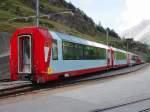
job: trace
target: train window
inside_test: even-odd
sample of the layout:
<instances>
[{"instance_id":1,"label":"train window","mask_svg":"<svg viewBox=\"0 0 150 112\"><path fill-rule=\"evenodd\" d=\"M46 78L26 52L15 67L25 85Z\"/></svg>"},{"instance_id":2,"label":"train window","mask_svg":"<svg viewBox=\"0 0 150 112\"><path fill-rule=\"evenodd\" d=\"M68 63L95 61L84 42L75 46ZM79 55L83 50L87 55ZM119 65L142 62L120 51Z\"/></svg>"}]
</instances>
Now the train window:
<instances>
[{"instance_id":1,"label":"train window","mask_svg":"<svg viewBox=\"0 0 150 112\"><path fill-rule=\"evenodd\" d=\"M93 60L100 59L106 59L106 50L102 48L95 47L91 46L85 46L84 51L84 55L85 59Z\"/></svg>"},{"instance_id":2,"label":"train window","mask_svg":"<svg viewBox=\"0 0 150 112\"><path fill-rule=\"evenodd\" d=\"M66 60L91 60L102 59L106 59L106 50L102 48L99 48L91 46L85 45L74 43L63 41L63 59Z\"/></svg>"},{"instance_id":3,"label":"train window","mask_svg":"<svg viewBox=\"0 0 150 112\"><path fill-rule=\"evenodd\" d=\"M95 47L90 46L89 53L89 59L96 59L95 56Z\"/></svg>"},{"instance_id":4,"label":"train window","mask_svg":"<svg viewBox=\"0 0 150 112\"><path fill-rule=\"evenodd\" d=\"M119 51L115 52L115 59L118 60L122 60L126 59L126 54L125 53L117 52Z\"/></svg>"},{"instance_id":5,"label":"train window","mask_svg":"<svg viewBox=\"0 0 150 112\"><path fill-rule=\"evenodd\" d=\"M132 56L131 59L132 60L136 60L137 57L136 56Z\"/></svg>"},{"instance_id":6,"label":"train window","mask_svg":"<svg viewBox=\"0 0 150 112\"><path fill-rule=\"evenodd\" d=\"M54 40L52 46L52 56L53 60L58 60L58 51L57 42L58 41Z\"/></svg>"},{"instance_id":7,"label":"train window","mask_svg":"<svg viewBox=\"0 0 150 112\"><path fill-rule=\"evenodd\" d=\"M75 59L74 56L75 58L74 51L74 43L69 42L65 42L64 40L63 45L63 59L66 60L74 60Z\"/></svg>"},{"instance_id":8,"label":"train window","mask_svg":"<svg viewBox=\"0 0 150 112\"><path fill-rule=\"evenodd\" d=\"M102 48L99 48L99 52L98 50L99 54L99 59L106 59L106 50Z\"/></svg>"},{"instance_id":9,"label":"train window","mask_svg":"<svg viewBox=\"0 0 150 112\"><path fill-rule=\"evenodd\" d=\"M90 59L90 46L86 46L88 45L84 46L84 59L87 60L85 59Z\"/></svg>"},{"instance_id":10,"label":"train window","mask_svg":"<svg viewBox=\"0 0 150 112\"><path fill-rule=\"evenodd\" d=\"M75 59L78 60L84 59L84 53L83 55L84 51L83 53L84 49L84 45L78 44L74 44L74 49Z\"/></svg>"},{"instance_id":11,"label":"train window","mask_svg":"<svg viewBox=\"0 0 150 112\"><path fill-rule=\"evenodd\" d=\"M99 49L100 48L95 48L95 58L98 59L99 59L100 54Z\"/></svg>"}]
</instances>

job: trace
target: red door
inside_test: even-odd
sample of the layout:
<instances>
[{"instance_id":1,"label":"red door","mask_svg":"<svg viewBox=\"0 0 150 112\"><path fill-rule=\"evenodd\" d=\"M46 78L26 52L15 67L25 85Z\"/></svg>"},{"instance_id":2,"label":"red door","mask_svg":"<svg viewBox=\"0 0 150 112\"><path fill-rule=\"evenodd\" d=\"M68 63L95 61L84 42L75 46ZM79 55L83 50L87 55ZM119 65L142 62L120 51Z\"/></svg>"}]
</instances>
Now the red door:
<instances>
[{"instance_id":1,"label":"red door","mask_svg":"<svg viewBox=\"0 0 150 112\"><path fill-rule=\"evenodd\" d=\"M107 67L110 68L111 66L111 50L109 48L107 51Z\"/></svg>"},{"instance_id":2,"label":"red door","mask_svg":"<svg viewBox=\"0 0 150 112\"><path fill-rule=\"evenodd\" d=\"M114 52L111 48L111 67L115 66L114 65Z\"/></svg>"},{"instance_id":3,"label":"red door","mask_svg":"<svg viewBox=\"0 0 150 112\"><path fill-rule=\"evenodd\" d=\"M112 49L108 49L107 54L107 64L108 68L109 68L113 67L114 63L114 51Z\"/></svg>"}]
</instances>

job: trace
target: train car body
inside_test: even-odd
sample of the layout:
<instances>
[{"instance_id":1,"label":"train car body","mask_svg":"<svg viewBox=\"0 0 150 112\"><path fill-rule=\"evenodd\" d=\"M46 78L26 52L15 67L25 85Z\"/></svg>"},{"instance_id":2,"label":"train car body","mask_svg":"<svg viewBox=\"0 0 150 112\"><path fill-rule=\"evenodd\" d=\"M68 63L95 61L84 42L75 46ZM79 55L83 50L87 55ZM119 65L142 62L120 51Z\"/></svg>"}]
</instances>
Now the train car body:
<instances>
[{"instance_id":1,"label":"train car body","mask_svg":"<svg viewBox=\"0 0 150 112\"><path fill-rule=\"evenodd\" d=\"M113 68L123 67L128 66L129 62L128 64L128 57L127 52L120 49L119 49L112 47L111 48L113 51L113 57L114 63Z\"/></svg>"},{"instance_id":2,"label":"train car body","mask_svg":"<svg viewBox=\"0 0 150 112\"><path fill-rule=\"evenodd\" d=\"M13 35L10 44L10 64L11 80L31 80L39 83L43 83L48 81L55 80L63 76L66 77L75 76L88 73L105 70L119 67L128 66L130 62L128 57L130 57L128 53L125 51L111 47L98 43L78 38L74 36L68 35L61 33L50 31L46 29L33 27L23 28L16 30L16 31Z\"/></svg>"},{"instance_id":3,"label":"train car body","mask_svg":"<svg viewBox=\"0 0 150 112\"><path fill-rule=\"evenodd\" d=\"M141 57L133 53L129 52L128 51L129 58L128 56L129 63L130 61L129 66L138 65L136 64L141 64L142 63L142 59L140 58Z\"/></svg>"},{"instance_id":4,"label":"train car body","mask_svg":"<svg viewBox=\"0 0 150 112\"><path fill-rule=\"evenodd\" d=\"M63 74L67 72L67 74L76 75L78 74L79 75L85 72L89 71L90 72L98 70L96 69L103 70L107 68L107 60L108 62L106 55L107 51L109 48L107 46L86 40L77 38L73 36L67 35L60 33L54 32L50 32L54 41L52 49L52 54L50 64L53 74L62 73L64 73ZM101 52L101 57L100 58L100 54ZM54 47L57 46L56 48ZM58 52L57 54L55 53ZM100 52L98 52L99 50ZM56 50L57 49L59 50Z\"/></svg>"}]
</instances>

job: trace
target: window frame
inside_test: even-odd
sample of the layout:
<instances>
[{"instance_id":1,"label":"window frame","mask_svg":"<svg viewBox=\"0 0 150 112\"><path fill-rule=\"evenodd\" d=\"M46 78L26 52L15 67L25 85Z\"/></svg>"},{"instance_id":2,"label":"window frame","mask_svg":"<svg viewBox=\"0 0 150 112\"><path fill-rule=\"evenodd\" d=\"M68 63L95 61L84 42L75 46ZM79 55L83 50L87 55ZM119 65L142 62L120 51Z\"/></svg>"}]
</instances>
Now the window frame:
<instances>
[{"instance_id":1,"label":"window frame","mask_svg":"<svg viewBox=\"0 0 150 112\"><path fill-rule=\"evenodd\" d=\"M102 60L106 59L106 54L107 56L106 52L107 52L106 50L108 49L93 46L82 44L72 42L64 40L62 40L62 59L65 60ZM73 49L70 51L74 51L71 58L68 58L64 56L64 52L65 46L68 47L64 44L67 43L71 44L70 43L73 45L72 46L71 48ZM77 56L76 52L78 48L79 50L80 48L82 49L80 53L81 53L81 55ZM94 55L89 55L92 53L90 52L94 52L92 54Z\"/></svg>"},{"instance_id":2,"label":"window frame","mask_svg":"<svg viewBox=\"0 0 150 112\"><path fill-rule=\"evenodd\" d=\"M52 42L52 60L58 60L58 43L57 40L53 40L53 42ZM54 52L54 46L53 46L54 43L56 45L55 48L56 48L56 52ZM54 53L56 55L56 58L54 58ZM56 53L56 54L55 53Z\"/></svg>"}]
</instances>

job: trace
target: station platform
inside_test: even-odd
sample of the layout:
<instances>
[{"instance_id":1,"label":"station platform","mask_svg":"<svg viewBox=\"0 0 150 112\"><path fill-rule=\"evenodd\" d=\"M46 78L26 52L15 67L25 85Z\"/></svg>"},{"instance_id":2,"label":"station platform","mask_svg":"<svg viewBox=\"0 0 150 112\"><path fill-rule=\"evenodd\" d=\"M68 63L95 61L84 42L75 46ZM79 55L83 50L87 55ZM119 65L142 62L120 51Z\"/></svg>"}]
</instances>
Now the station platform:
<instances>
[{"instance_id":1,"label":"station platform","mask_svg":"<svg viewBox=\"0 0 150 112\"><path fill-rule=\"evenodd\" d=\"M149 112L144 110L149 109L150 105L150 91L149 87L150 83L150 67L148 64L147 66L137 71L116 77L109 78L105 78L101 80L93 81L76 85L70 86L72 87L57 88L53 90L43 91L35 93L23 95L8 99L2 100L0 100L0 112L28 112L34 112L32 111L41 112ZM116 107L120 105L124 105L120 107ZM136 103L131 103L131 102L135 102Z\"/></svg>"},{"instance_id":2,"label":"station platform","mask_svg":"<svg viewBox=\"0 0 150 112\"><path fill-rule=\"evenodd\" d=\"M28 85L33 84L29 81L11 81L9 82L0 82L0 91L7 89L19 87L26 85Z\"/></svg>"},{"instance_id":3,"label":"station platform","mask_svg":"<svg viewBox=\"0 0 150 112\"><path fill-rule=\"evenodd\" d=\"M140 69L144 67L150 65L148 64L141 64L143 65L139 65L131 67L123 68L118 70L108 71L107 73L107 71L104 73L98 73L92 76L93 75L84 78L78 79L80 81L93 80L101 78L110 77L118 75L121 75L129 73ZM0 81L0 91L7 89L19 87L32 84L32 82L28 81L12 81L8 82L10 81L6 82Z\"/></svg>"},{"instance_id":4,"label":"station platform","mask_svg":"<svg viewBox=\"0 0 150 112\"><path fill-rule=\"evenodd\" d=\"M104 73L98 73L95 75L91 77L88 77L80 80L82 81L90 79L94 79L92 80L99 78L97 79L102 78L115 76L122 75L136 71L141 69L146 66L149 66L149 64L147 63L139 65L128 67L127 67L119 69L107 71Z\"/></svg>"}]
</instances>

